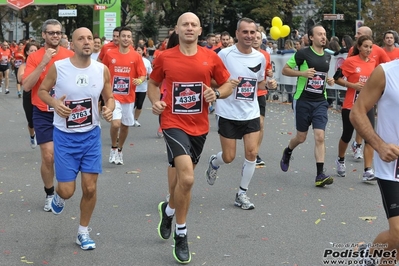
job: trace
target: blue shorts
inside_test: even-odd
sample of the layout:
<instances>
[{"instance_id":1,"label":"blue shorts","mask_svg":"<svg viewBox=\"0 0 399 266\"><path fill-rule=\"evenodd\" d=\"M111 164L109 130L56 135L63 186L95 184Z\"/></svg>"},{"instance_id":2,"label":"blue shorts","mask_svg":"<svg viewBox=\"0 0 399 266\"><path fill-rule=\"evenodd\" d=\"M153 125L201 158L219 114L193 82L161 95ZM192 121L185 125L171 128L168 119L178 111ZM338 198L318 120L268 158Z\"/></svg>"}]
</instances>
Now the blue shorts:
<instances>
[{"instance_id":1,"label":"blue shorts","mask_svg":"<svg viewBox=\"0 0 399 266\"><path fill-rule=\"evenodd\" d=\"M90 131L82 133L65 133L54 127L54 161L56 178L58 182L68 182L75 181L79 171L83 173L93 173L98 174L102 173L102 155L101 132L101 128L97 127Z\"/></svg>"},{"instance_id":2,"label":"blue shorts","mask_svg":"<svg viewBox=\"0 0 399 266\"><path fill-rule=\"evenodd\" d=\"M321 129L325 131L326 126L328 121L328 101L320 101L316 102L296 100L294 103L294 111L295 115L296 129L300 132L307 132L311 124L314 129Z\"/></svg>"},{"instance_id":3,"label":"blue shorts","mask_svg":"<svg viewBox=\"0 0 399 266\"><path fill-rule=\"evenodd\" d=\"M53 128L54 130L53 121L54 113L52 112L44 112L39 109L35 106L33 106L33 123L34 125L37 142L38 145L45 143L54 141L53 140Z\"/></svg>"}]
</instances>

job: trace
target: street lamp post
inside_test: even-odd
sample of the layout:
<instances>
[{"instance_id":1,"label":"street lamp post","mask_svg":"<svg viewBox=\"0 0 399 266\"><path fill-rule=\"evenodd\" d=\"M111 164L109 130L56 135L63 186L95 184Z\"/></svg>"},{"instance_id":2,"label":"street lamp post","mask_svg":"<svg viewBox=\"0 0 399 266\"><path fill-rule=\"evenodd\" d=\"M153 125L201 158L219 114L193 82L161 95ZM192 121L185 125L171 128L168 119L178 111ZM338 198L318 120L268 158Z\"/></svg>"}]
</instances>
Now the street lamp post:
<instances>
[{"instance_id":1,"label":"street lamp post","mask_svg":"<svg viewBox=\"0 0 399 266\"><path fill-rule=\"evenodd\" d=\"M332 20L332 36L335 36L335 27L336 21L334 20ZM336 12L336 0L333 0L332 9L332 14L335 14Z\"/></svg>"}]
</instances>

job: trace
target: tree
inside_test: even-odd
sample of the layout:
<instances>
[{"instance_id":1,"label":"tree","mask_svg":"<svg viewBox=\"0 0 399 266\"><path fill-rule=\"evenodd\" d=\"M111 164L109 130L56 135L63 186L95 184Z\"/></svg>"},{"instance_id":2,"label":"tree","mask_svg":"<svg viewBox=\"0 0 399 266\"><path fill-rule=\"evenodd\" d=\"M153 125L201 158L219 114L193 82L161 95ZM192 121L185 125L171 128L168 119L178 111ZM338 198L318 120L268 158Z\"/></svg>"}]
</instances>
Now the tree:
<instances>
[{"instance_id":1,"label":"tree","mask_svg":"<svg viewBox=\"0 0 399 266\"><path fill-rule=\"evenodd\" d=\"M10 19L12 13L14 12L13 9L12 9L8 7L3 7L5 8L1 8L0 13L0 41L6 40L5 39L3 33L3 29L5 26L5 22L11 23L12 22Z\"/></svg>"},{"instance_id":2,"label":"tree","mask_svg":"<svg viewBox=\"0 0 399 266\"><path fill-rule=\"evenodd\" d=\"M344 14L344 21L338 20L335 23L335 36L341 37L345 35L355 36L355 25L357 17L357 1L340 0L336 0L336 14ZM325 28L327 32L327 36L332 36L332 21L327 20L323 20L323 14L332 14L332 0L316 0L315 3L319 10L315 15L313 19L321 24ZM362 0L362 10L365 10L366 6L371 0Z\"/></svg>"},{"instance_id":3,"label":"tree","mask_svg":"<svg viewBox=\"0 0 399 266\"><path fill-rule=\"evenodd\" d=\"M130 24L132 23L136 23L135 18L139 18L139 19L143 17L143 12L145 9L146 5L146 1L140 0L122 0L121 3L121 26L125 26Z\"/></svg>"},{"instance_id":4,"label":"tree","mask_svg":"<svg viewBox=\"0 0 399 266\"><path fill-rule=\"evenodd\" d=\"M158 34L157 19L153 13L149 12L148 11L142 19L141 18L142 26L141 33L142 33L145 39L150 39L148 38L156 39L156 38Z\"/></svg>"},{"instance_id":5,"label":"tree","mask_svg":"<svg viewBox=\"0 0 399 266\"><path fill-rule=\"evenodd\" d=\"M397 10L399 10L399 2L394 0L381 0L377 3L373 4L370 2L367 6L370 12L364 15L365 25L369 26L373 31L376 44L382 44L383 35L382 33L388 30L393 30L398 31L399 20L399 16L397 16Z\"/></svg>"}]
</instances>

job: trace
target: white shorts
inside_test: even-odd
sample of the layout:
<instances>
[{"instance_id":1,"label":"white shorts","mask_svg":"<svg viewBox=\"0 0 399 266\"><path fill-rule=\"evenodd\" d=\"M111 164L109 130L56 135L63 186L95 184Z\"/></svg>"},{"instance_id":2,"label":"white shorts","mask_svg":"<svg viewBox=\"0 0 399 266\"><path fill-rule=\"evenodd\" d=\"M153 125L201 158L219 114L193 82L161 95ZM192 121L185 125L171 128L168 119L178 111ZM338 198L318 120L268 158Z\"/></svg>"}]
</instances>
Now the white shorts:
<instances>
[{"instance_id":1,"label":"white shorts","mask_svg":"<svg viewBox=\"0 0 399 266\"><path fill-rule=\"evenodd\" d=\"M119 101L115 100L115 108L113 112L113 116L112 120L121 120L121 123L126 126L133 126L134 124L134 117L133 113L134 107L134 103L129 103L121 104Z\"/></svg>"}]
</instances>

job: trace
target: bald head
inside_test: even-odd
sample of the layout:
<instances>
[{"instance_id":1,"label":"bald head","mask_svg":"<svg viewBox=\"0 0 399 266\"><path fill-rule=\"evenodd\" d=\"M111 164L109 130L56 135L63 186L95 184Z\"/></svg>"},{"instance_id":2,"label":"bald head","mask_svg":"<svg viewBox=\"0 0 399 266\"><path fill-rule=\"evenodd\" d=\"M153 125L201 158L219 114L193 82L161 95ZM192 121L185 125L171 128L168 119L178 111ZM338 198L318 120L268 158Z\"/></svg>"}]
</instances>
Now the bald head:
<instances>
[{"instance_id":1,"label":"bald head","mask_svg":"<svg viewBox=\"0 0 399 266\"><path fill-rule=\"evenodd\" d=\"M355 38L355 39L359 38L359 37L364 35L372 37L372 31L369 27L365 26L360 26L362 27L359 27L356 33Z\"/></svg>"},{"instance_id":2,"label":"bald head","mask_svg":"<svg viewBox=\"0 0 399 266\"><path fill-rule=\"evenodd\" d=\"M179 43L182 44L186 44L195 45L196 47L198 40L198 36L202 34L202 30L198 16L191 12L186 12L179 17L175 30L179 37Z\"/></svg>"},{"instance_id":3,"label":"bald head","mask_svg":"<svg viewBox=\"0 0 399 266\"><path fill-rule=\"evenodd\" d=\"M185 13L184 13L178 18L177 25L179 25L184 21L190 20L191 21L196 21L200 27L200 21L198 17L198 16L191 12L187 12Z\"/></svg>"},{"instance_id":4,"label":"bald head","mask_svg":"<svg viewBox=\"0 0 399 266\"><path fill-rule=\"evenodd\" d=\"M92 37L92 32L90 31L91 30L85 27L82 27L77 29L73 32L72 37L72 42L73 42L80 36L86 36L91 35Z\"/></svg>"}]
</instances>

